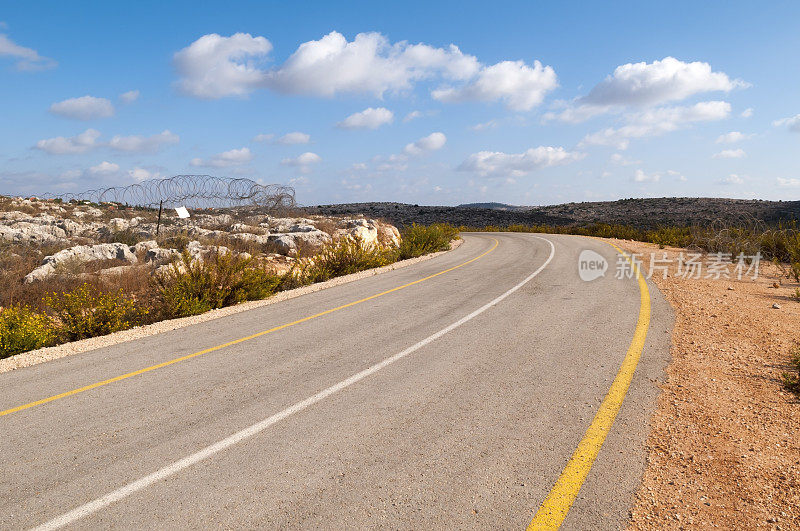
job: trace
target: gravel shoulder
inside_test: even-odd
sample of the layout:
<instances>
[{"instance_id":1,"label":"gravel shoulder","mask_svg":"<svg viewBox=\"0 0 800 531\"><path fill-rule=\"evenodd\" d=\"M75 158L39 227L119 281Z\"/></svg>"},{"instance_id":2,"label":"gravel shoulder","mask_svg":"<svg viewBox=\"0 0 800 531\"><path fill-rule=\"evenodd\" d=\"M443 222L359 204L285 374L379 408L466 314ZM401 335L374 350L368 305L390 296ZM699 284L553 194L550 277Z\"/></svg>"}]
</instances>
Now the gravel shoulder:
<instances>
[{"instance_id":1,"label":"gravel shoulder","mask_svg":"<svg viewBox=\"0 0 800 531\"><path fill-rule=\"evenodd\" d=\"M676 276L676 259L682 250L629 241L610 240L629 252L641 254L644 273L649 270L651 253L666 254L672 262L666 279L658 272L652 278L676 312L672 354L647 443L647 468L631 513L631 529L726 528L751 529L755 528L792 529L800 528L800 405L797 398L783 388L780 374L788 368L789 352L800 337L800 305L789 296L798 285L788 282L774 265L762 263L758 279L684 279Z\"/></svg>"},{"instance_id":2,"label":"gravel shoulder","mask_svg":"<svg viewBox=\"0 0 800 531\"><path fill-rule=\"evenodd\" d=\"M112 334L39 349L19 354L0 360L0 373L34 365L75 354L86 352L201 323L276 303L318 291L405 267L434 258L449 251L443 251L397 262L386 266L339 277L327 281L280 292L267 299L242 303L237 305L210 311L200 315L162 321L148 325L118 332ZM451 243L451 251L460 246L463 240L459 239Z\"/></svg>"}]
</instances>

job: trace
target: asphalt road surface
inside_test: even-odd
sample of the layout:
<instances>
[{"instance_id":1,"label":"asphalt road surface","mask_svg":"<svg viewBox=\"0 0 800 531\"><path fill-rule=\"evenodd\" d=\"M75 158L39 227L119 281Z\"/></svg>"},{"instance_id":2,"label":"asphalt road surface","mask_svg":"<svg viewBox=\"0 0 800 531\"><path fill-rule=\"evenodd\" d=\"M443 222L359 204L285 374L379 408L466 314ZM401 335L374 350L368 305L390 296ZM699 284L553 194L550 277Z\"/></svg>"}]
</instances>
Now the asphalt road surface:
<instances>
[{"instance_id":1,"label":"asphalt road surface","mask_svg":"<svg viewBox=\"0 0 800 531\"><path fill-rule=\"evenodd\" d=\"M624 361L637 325L641 299L636 279L614 279L618 253L606 243L582 237L475 233L454 251L408 267L223 318L6 373L0 375L0 412L301 320L295 324L153 370L0 416L0 527L143 528L245 527L250 528L526 528L575 451ZM649 286L652 309L646 343L625 400L598 456L563 524L564 529L609 529L623 526L645 465L644 440L667 358L673 314L656 288ZM604 256L610 265L606 275L588 283L578 277L578 255L589 248Z\"/></svg>"}]
</instances>

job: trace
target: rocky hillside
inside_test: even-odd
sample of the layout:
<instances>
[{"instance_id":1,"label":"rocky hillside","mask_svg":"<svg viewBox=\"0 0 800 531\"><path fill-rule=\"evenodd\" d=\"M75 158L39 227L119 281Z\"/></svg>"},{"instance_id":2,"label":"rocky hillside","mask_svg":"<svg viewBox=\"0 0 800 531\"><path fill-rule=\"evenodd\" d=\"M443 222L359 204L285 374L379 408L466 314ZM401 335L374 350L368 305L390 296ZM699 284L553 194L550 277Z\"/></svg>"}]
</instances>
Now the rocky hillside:
<instances>
[{"instance_id":1,"label":"rocky hillside","mask_svg":"<svg viewBox=\"0 0 800 531\"><path fill-rule=\"evenodd\" d=\"M464 205L456 207L410 205L399 203L362 203L318 206L306 208L306 212L323 215L363 215L368 217L384 219L398 226L403 226L413 223L449 222L455 225L477 226L519 224L548 224L559 225L601 223L626 224L644 228L668 225L706 225L716 222L734 224L759 220L770 223L800 219L800 201L770 201L703 198L655 198L651 199L626 199L608 202L588 202L536 207L513 207L509 205L489 203Z\"/></svg>"},{"instance_id":2,"label":"rocky hillside","mask_svg":"<svg viewBox=\"0 0 800 531\"><path fill-rule=\"evenodd\" d=\"M397 246L401 239L395 226L364 217L311 215L280 217L241 210L194 211L189 219L179 219L174 210L167 210L157 227L157 212L150 209L123 208L117 205L96 205L0 197L0 264L3 280L32 283L59 276L100 276L124 274L134 269L146 268L153 270L168 267L185 252L194 260L202 260L211 253L226 254L230 252L270 264L277 274L288 269L297 257L311 254L328 243L347 236L357 237L365 244L378 243Z\"/></svg>"}]
</instances>

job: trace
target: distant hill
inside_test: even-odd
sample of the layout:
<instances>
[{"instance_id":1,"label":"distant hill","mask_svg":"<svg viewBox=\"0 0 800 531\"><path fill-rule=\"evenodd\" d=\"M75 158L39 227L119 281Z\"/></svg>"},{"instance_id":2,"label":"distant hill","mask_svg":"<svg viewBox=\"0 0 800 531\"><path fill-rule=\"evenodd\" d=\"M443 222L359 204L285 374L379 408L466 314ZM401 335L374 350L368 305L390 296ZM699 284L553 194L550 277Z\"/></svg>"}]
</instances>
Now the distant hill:
<instances>
[{"instance_id":1,"label":"distant hill","mask_svg":"<svg viewBox=\"0 0 800 531\"><path fill-rule=\"evenodd\" d=\"M383 202L324 205L303 208L306 212L330 215L342 214L349 215L361 214L374 218L381 218L400 226L416 223L449 222L453 224L479 227L488 225L535 224L565 225L599 223L626 224L644 228L663 226L707 225L712 223L737 224L759 220L770 224L800 219L800 201L773 201L706 198L647 198L600 202L587 202L535 207L516 207L499 203L478 203L454 207L442 206L425 206Z\"/></svg>"},{"instance_id":2,"label":"distant hill","mask_svg":"<svg viewBox=\"0 0 800 531\"><path fill-rule=\"evenodd\" d=\"M471 203L458 205L456 208L466 208L481 209L504 210L516 210L526 208L507 204L495 202L488 202L486 203Z\"/></svg>"}]
</instances>

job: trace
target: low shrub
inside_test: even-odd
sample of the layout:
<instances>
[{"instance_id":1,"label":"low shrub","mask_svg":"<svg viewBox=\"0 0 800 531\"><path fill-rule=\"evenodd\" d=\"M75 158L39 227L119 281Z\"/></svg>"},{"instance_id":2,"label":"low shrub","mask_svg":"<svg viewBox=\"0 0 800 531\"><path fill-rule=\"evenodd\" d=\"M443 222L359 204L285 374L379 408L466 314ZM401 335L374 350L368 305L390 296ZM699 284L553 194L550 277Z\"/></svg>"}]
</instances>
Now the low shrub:
<instances>
[{"instance_id":1,"label":"low shrub","mask_svg":"<svg viewBox=\"0 0 800 531\"><path fill-rule=\"evenodd\" d=\"M458 236L458 229L446 223L435 223L427 226L414 224L404 229L401 233L402 240L398 252L398 259L405 259L418 257L427 254L447 250L450 248L450 242Z\"/></svg>"},{"instance_id":2,"label":"low shrub","mask_svg":"<svg viewBox=\"0 0 800 531\"><path fill-rule=\"evenodd\" d=\"M86 282L75 289L67 292L55 293L45 298L44 303L56 322L57 334L60 340L71 341L103 335L130 328L140 323L149 310L138 308L135 301L124 296L122 289L115 291L100 291Z\"/></svg>"},{"instance_id":3,"label":"low shrub","mask_svg":"<svg viewBox=\"0 0 800 531\"><path fill-rule=\"evenodd\" d=\"M51 319L47 315L35 312L26 306L16 305L0 309L0 359L19 353L51 345L56 342L56 336Z\"/></svg>"},{"instance_id":4,"label":"low shrub","mask_svg":"<svg viewBox=\"0 0 800 531\"><path fill-rule=\"evenodd\" d=\"M167 317L180 317L194 315L246 301L266 298L276 291L281 281L280 277L255 264L252 259L230 253L209 255L204 261L192 260L188 253L184 252L180 261L172 265L167 273L157 276L155 282L163 304L163 311Z\"/></svg>"},{"instance_id":5,"label":"low shrub","mask_svg":"<svg viewBox=\"0 0 800 531\"><path fill-rule=\"evenodd\" d=\"M783 373L784 386L789 390L799 395L800 395L800 347L796 347L790 355L790 363L791 371Z\"/></svg>"},{"instance_id":6,"label":"low shrub","mask_svg":"<svg viewBox=\"0 0 800 531\"><path fill-rule=\"evenodd\" d=\"M283 289L324 281L336 277L390 264L397 260L397 249L373 244L366 245L359 238L343 238L338 241L326 246L317 254L309 258L300 260L292 270L288 272L282 284Z\"/></svg>"}]
</instances>

